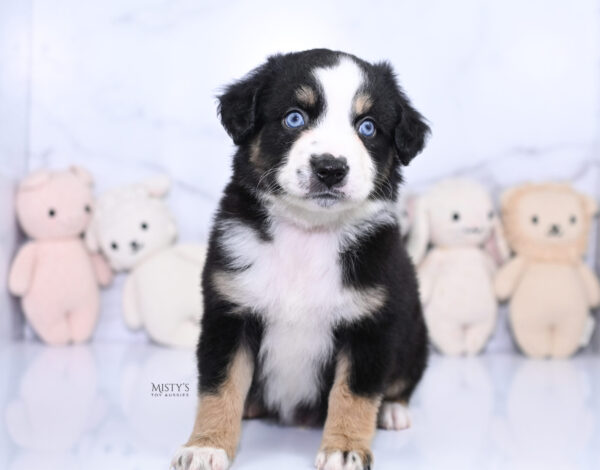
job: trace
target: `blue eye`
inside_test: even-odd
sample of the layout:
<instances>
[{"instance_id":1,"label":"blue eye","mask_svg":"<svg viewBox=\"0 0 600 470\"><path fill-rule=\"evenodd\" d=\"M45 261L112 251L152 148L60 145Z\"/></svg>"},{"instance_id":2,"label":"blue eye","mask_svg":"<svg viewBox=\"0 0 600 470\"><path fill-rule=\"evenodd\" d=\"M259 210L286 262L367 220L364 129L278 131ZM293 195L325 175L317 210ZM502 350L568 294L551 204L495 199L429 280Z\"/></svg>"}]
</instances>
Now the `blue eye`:
<instances>
[{"instance_id":1,"label":"blue eye","mask_svg":"<svg viewBox=\"0 0 600 470\"><path fill-rule=\"evenodd\" d=\"M303 114L298 111L291 111L284 117L284 122L286 126L293 129L301 127L305 124L305 120Z\"/></svg>"},{"instance_id":2,"label":"blue eye","mask_svg":"<svg viewBox=\"0 0 600 470\"><path fill-rule=\"evenodd\" d=\"M373 121L369 119L364 119L360 124L358 128L358 133L366 137L372 137L375 133L375 125Z\"/></svg>"}]
</instances>

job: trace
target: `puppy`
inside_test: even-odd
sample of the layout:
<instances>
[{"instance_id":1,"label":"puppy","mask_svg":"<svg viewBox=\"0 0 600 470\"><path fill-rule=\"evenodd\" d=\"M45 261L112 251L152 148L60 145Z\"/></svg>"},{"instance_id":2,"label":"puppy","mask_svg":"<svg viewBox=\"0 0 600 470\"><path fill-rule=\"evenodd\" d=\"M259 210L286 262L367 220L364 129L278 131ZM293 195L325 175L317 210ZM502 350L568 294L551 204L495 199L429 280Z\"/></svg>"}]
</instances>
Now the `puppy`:
<instances>
[{"instance_id":1,"label":"puppy","mask_svg":"<svg viewBox=\"0 0 600 470\"><path fill-rule=\"evenodd\" d=\"M391 430L409 426L406 405L426 366L427 334L422 315L414 269L404 249L394 211L402 165L407 165L423 148L429 129L421 115L411 106L387 63L371 64L345 53L321 49L271 56L267 62L228 87L219 99L221 122L237 146L231 180L225 190L214 222L203 278L205 309L197 352L199 372L199 405L192 435L172 460L175 470L225 470L231 465L240 435L242 417L271 416L285 423L315 424L324 421L324 436L316 461L317 469L368 469L372 462L370 444L377 424Z\"/></svg>"}]
</instances>

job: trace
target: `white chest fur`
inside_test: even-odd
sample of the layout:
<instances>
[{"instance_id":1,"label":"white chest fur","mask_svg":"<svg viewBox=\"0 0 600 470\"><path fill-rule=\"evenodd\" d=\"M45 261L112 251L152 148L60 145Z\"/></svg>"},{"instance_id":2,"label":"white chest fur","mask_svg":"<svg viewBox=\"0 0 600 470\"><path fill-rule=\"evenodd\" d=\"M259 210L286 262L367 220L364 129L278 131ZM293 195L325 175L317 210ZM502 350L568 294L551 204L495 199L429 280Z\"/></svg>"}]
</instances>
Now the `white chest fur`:
<instances>
[{"instance_id":1,"label":"white chest fur","mask_svg":"<svg viewBox=\"0 0 600 470\"><path fill-rule=\"evenodd\" d=\"M358 290L343 286L339 259L340 233L335 231L307 231L287 222L274 222L272 226L273 241L263 242L252 229L239 223L230 223L224 228L223 247L238 267L249 267L241 272L233 274L220 272L214 278L217 289L238 305L252 310L263 317L265 329L260 355L264 385L264 398L267 406L279 410L283 420L290 419L296 406L302 404L310 405L317 399L320 391L319 376L320 368L331 356L333 348L333 330L336 324L352 321L378 307L384 298L379 289Z\"/></svg>"}]
</instances>

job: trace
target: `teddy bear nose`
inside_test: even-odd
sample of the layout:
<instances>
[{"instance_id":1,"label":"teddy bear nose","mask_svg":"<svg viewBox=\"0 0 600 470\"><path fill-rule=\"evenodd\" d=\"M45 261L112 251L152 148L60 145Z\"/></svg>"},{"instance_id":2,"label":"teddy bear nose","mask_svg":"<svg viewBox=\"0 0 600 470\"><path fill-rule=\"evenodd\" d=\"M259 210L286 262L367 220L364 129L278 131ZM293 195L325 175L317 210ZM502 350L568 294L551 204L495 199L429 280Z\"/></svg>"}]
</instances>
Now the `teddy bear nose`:
<instances>
[{"instance_id":1,"label":"teddy bear nose","mask_svg":"<svg viewBox=\"0 0 600 470\"><path fill-rule=\"evenodd\" d=\"M550 235L559 235L561 231L560 226L557 224L552 224L549 231Z\"/></svg>"},{"instance_id":2,"label":"teddy bear nose","mask_svg":"<svg viewBox=\"0 0 600 470\"><path fill-rule=\"evenodd\" d=\"M135 252L139 250L140 246L140 245L137 241L133 240L130 243L131 250Z\"/></svg>"}]
</instances>

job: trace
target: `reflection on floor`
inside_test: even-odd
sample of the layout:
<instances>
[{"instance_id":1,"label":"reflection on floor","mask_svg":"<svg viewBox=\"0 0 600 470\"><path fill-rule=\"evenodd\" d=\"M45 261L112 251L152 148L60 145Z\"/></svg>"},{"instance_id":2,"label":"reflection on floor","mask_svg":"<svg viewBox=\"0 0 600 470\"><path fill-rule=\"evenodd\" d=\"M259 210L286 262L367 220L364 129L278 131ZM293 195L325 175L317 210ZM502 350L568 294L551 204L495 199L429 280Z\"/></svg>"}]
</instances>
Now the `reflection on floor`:
<instances>
[{"instance_id":1,"label":"reflection on floor","mask_svg":"<svg viewBox=\"0 0 600 470\"><path fill-rule=\"evenodd\" d=\"M14 470L109 470L166 470L172 453L186 438L192 424L195 406L195 377L193 353L142 345L102 344L69 348L46 348L37 344L9 343L0 346L0 468ZM412 408L413 428L403 432L378 432L374 442L376 470L524 469L600 469L600 356L583 356L567 362L529 361L517 356L496 355L470 359L433 358L426 376L415 397ZM283 428L267 421L246 422L235 469L310 469L320 441L320 431L315 429Z\"/></svg>"}]
</instances>

